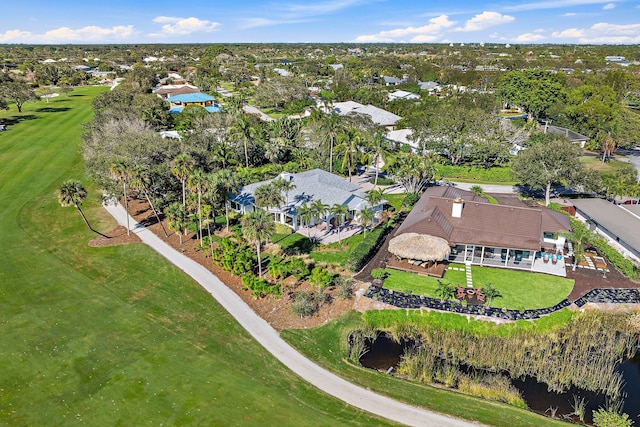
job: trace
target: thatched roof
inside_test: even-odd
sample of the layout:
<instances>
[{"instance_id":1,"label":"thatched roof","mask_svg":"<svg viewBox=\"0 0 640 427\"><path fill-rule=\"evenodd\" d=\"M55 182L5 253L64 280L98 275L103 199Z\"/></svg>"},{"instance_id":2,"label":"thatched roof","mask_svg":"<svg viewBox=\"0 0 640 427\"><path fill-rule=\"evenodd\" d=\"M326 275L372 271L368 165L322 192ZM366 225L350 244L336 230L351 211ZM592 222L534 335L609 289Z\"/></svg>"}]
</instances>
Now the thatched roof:
<instances>
[{"instance_id":1,"label":"thatched roof","mask_svg":"<svg viewBox=\"0 0 640 427\"><path fill-rule=\"evenodd\" d=\"M401 258L405 258L426 261L439 261L448 257L451 251L451 249L447 241L439 237L429 235L414 233L405 233L390 240L388 250L393 254Z\"/></svg>"}]
</instances>

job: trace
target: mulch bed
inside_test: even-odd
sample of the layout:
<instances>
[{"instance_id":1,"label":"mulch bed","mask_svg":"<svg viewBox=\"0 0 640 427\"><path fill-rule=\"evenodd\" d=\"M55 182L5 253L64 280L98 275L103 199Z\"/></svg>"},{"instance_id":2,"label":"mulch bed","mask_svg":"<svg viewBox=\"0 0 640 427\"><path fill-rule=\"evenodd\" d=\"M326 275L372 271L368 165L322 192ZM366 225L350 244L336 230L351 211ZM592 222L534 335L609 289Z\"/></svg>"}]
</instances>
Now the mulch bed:
<instances>
[{"instance_id":1,"label":"mulch bed","mask_svg":"<svg viewBox=\"0 0 640 427\"><path fill-rule=\"evenodd\" d=\"M308 291L313 288L306 282L302 282L296 288L287 287L284 291L284 295L278 299L268 296L264 298L253 298L249 291L242 289L241 278L213 265L210 253L206 256L198 247L198 241L195 234L191 232L182 236L182 245L178 235L173 231L169 229L165 219L161 218L170 237L166 238L152 211L144 200L129 199L129 211L132 217L178 251L204 266L244 300L254 311L278 330L291 328L295 329L315 327L337 318L351 310L365 311L382 305L378 302L358 296L363 294L368 284L356 282L354 288L355 297L349 300L344 300L338 297L332 297L332 303L323 305L319 311L313 316L302 318L291 313L292 292ZM94 246L103 246L139 242L141 240L133 233L128 237L125 227L120 226L106 235L115 237L108 239L101 237L93 240L90 244ZM333 295L333 289L326 292Z\"/></svg>"},{"instance_id":2,"label":"mulch bed","mask_svg":"<svg viewBox=\"0 0 640 427\"><path fill-rule=\"evenodd\" d=\"M570 301L574 301L593 289L603 288L601 289L611 288L618 289L623 288L640 289L640 282L636 282L629 279L609 265L609 270L604 277L602 272L594 270L577 267L576 271L572 271L572 266L568 265L566 269L567 277L576 281L574 287L568 298Z\"/></svg>"}]
</instances>

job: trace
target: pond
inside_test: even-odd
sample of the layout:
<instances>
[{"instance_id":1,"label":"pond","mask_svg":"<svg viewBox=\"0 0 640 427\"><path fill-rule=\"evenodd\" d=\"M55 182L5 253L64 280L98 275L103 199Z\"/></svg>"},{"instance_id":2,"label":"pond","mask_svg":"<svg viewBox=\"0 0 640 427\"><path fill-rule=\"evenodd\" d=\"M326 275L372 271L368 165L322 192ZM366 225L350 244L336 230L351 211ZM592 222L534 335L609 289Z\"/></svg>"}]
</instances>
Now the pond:
<instances>
[{"instance_id":1,"label":"pond","mask_svg":"<svg viewBox=\"0 0 640 427\"><path fill-rule=\"evenodd\" d=\"M586 406L586 413L585 422L592 423L592 411L605 406L606 400L604 395L575 388L571 389L564 393L548 392L546 384L537 382L534 378L528 377L523 380L512 380L513 385L520 391L523 398L531 410L549 416L554 412L556 417L560 418L573 412L574 395L585 400ZM381 371L390 372L398 366L406 350L411 348L416 344L412 341L403 341L398 343L381 333L360 359L361 366ZM619 367L624 383L622 394L624 401L622 412L628 414L635 424L640 424L640 353L634 358L626 361Z\"/></svg>"}]
</instances>

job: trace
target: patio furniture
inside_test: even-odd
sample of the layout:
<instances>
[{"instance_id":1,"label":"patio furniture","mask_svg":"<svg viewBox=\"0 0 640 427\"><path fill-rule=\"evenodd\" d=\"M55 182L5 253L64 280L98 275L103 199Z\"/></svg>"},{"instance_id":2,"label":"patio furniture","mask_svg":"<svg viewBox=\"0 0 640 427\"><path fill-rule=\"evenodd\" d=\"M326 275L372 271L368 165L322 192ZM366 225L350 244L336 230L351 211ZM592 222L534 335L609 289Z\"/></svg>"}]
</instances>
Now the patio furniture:
<instances>
[{"instance_id":1,"label":"patio furniture","mask_svg":"<svg viewBox=\"0 0 640 427\"><path fill-rule=\"evenodd\" d=\"M464 299L465 297L465 290L462 286L458 285L456 292L456 298L459 299Z\"/></svg>"},{"instance_id":2,"label":"patio furniture","mask_svg":"<svg viewBox=\"0 0 640 427\"><path fill-rule=\"evenodd\" d=\"M484 303L486 299L486 296L484 294L480 293L476 295L476 297L478 302Z\"/></svg>"}]
</instances>

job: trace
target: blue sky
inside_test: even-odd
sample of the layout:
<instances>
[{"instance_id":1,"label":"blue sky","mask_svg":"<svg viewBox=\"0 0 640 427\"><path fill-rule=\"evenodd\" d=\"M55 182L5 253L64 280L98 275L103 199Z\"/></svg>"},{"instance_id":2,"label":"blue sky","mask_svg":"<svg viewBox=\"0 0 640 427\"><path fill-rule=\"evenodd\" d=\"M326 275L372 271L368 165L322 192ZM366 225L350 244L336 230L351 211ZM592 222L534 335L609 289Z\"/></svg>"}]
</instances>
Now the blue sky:
<instances>
[{"instance_id":1,"label":"blue sky","mask_svg":"<svg viewBox=\"0 0 640 427\"><path fill-rule=\"evenodd\" d=\"M104 1L78 0L33 0L25 1L5 0L0 10L0 43L50 44L123 43L197 43L310 42L326 43L339 42L389 42L440 43L444 42L610 44L640 44L640 0L546 0L485 2L454 0L332 0L320 1L290 0L215 0L201 1L181 0L108 0Z\"/></svg>"}]
</instances>

